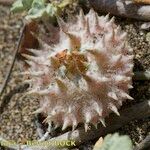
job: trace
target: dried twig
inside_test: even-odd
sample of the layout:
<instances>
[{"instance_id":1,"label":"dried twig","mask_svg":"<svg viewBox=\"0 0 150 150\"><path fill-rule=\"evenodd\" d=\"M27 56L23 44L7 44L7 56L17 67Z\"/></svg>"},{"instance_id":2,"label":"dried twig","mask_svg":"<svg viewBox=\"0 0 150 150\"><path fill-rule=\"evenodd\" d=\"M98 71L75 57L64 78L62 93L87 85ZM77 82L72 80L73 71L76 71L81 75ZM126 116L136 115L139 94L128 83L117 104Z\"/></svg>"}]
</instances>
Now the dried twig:
<instances>
[{"instance_id":1,"label":"dried twig","mask_svg":"<svg viewBox=\"0 0 150 150\"><path fill-rule=\"evenodd\" d=\"M141 4L141 5L136 3L131 0L89 0L89 1L93 8L99 12L111 13L111 14L124 17L137 19L138 20L150 21L150 5L145 5Z\"/></svg>"},{"instance_id":2,"label":"dried twig","mask_svg":"<svg viewBox=\"0 0 150 150\"><path fill-rule=\"evenodd\" d=\"M139 3L146 4L150 4L150 0L133 0L134 2Z\"/></svg>"},{"instance_id":3,"label":"dried twig","mask_svg":"<svg viewBox=\"0 0 150 150\"><path fill-rule=\"evenodd\" d=\"M13 95L17 94L18 93L22 93L26 91L26 90L29 86L29 84L25 83L27 84L23 84L18 86L13 89L6 95L4 97L2 100L0 107L0 114L2 114L5 108L8 104Z\"/></svg>"},{"instance_id":4,"label":"dried twig","mask_svg":"<svg viewBox=\"0 0 150 150\"><path fill-rule=\"evenodd\" d=\"M14 66L17 56L20 46L23 36L24 31L25 29L25 25L24 25L21 32L17 46L17 47L14 54L13 58L12 63L10 66L10 68L9 68L6 76L3 83L1 88L0 91L0 95L1 97L8 83L10 76L12 72L12 70Z\"/></svg>"},{"instance_id":5,"label":"dried twig","mask_svg":"<svg viewBox=\"0 0 150 150\"><path fill-rule=\"evenodd\" d=\"M61 141L70 140L75 141L76 146L77 146L83 143L105 135L111 132L113 132L121 127L126 124L133 120L140 119L142 119L150 116L150 100L146 101L145 101L120 111L120 117L117 116L113 114L111 114L109 118L106 119L107 127L103 127L102 125L99 125L97 129L93 128L93 127L87 132L82 128L81 127L71 132L71 131L57 137L56 137L46 141L50 143L51 143L55 141ZM37 146L35 145L31 147L26 145L23 145L21 146L22 150L27 150L27 148L29 148L28 150L58 150L58 147L54 147L52 148L47 146L43 147ZM15 147L11 147L14 148L18 147L17 146L17 144Z\"/></svg>"},{"instance_id":6,"label":"dried twig","mask_svg":"<svg viewBox=\"0 0 150 150\"><path fill-rule=\"evenodd\" d=\"M149 148L150 150L150 135L148 135L139 145L134 148L134 150L144 150Z\"/></svg>"}]
</instances>

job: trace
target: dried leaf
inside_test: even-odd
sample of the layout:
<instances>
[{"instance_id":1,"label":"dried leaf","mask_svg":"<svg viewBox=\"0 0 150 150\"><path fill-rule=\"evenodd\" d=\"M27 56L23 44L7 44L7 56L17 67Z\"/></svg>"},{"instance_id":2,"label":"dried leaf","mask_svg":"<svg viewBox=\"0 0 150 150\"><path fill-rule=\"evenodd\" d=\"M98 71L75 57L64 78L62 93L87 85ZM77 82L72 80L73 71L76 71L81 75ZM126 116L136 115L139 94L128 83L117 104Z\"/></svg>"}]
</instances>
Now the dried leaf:
<instances>
[{"instance_id":1,"label":"dried leaf","mask_svg":"<svg viewBox=\"0 0 150 150\"><path fill-rule=\"evenodd\" d=\"M28 54L30 53L26 50L29 48L38 48L39 44L38 45L38 40L34 37L32 33L37 33L38 27L37 23L33 21L31 22L29 22L25 24L25 27L23 33L23 39L22 37L21 42L19 50L19 58L22 59L24 58L20 55L23 53Z\"/></svg>"}]
</instances>

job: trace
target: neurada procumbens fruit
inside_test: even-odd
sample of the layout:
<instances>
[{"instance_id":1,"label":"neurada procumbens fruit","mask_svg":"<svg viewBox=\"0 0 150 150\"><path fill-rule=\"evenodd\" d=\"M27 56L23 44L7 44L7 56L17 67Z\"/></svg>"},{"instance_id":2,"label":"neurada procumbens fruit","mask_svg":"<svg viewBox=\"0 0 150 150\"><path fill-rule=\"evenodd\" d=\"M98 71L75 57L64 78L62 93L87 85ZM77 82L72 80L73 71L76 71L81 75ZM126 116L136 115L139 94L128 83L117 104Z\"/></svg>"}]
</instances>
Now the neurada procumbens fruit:
<instances>
[{"instance_id":1,"label":"neurada procumbens fruit","mask_svg":"<svg viewBox=\"0 0 150 150\"><path fill-rule=\"evenodd\" d=\"M126 39L127 33L123 32L114 22L114 18L109 20L109 16L100 16L91 9L89 13L86 15L81 11L74 21L64 22L60 17L58 20L59 27L52 27L54 30L52 34L49 38L51 42L47 43L38 38L40 45L40 49L30 49L28 50L34 54L34 56L23 54L30 67L23 74L27 75L30 80L30 86L28 94L34 94L39 96L41 106L35 113L46 113L47 117L46 121L49 123L53 123L57 126L61 126L63 130L70 126L75 129L79 123L83 123L85 126L85 130L87 130L90 123L95 125L101 122L104 124L104 118L113 112L119 115L118 109L126 99L134 99L129 96L129 89L132 88L133 64L133 53Z\"/></svg>"}]
</instances>

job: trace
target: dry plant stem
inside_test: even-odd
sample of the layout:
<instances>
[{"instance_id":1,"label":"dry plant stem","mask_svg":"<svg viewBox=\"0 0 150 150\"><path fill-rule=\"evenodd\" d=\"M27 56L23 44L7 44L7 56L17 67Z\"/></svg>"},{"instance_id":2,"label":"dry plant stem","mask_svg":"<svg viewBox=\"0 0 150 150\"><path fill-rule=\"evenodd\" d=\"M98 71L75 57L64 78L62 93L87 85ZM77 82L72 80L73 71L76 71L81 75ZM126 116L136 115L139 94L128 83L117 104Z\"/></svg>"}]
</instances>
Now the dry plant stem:
<instances>
[{"instance_id":1,"label":"dry plant stem","mask_svg":"<svg viewBox=\"0 0 150 150\"><path fill-rule=\"evenodd\" d=\"M134 148L134 150L144 150L150 148L150 135L148 135L139 145Z\"/></svg>"},{"instance_id":2,"label":"dry plant stem","mask_svg":"<svg viewBox=\"0 0 150 150\"><path fill-rule=\"evenodd\" d=\"M12 3L16 0L0 0L0 4L5 5L7 6L8 4L8 6L14 4Z\"/></svg>"},{"instance_id":3,"label":"dry plant stem","mask_svg":"<svg viewBox=\"0 0 150 150\"><path fill-rule=\"evenodd\" d=\"M138 4L130 0L89 0L89 1L93 8L99 12L103 12L108 13L115 15L129 18L133 18L139 20L150 21L150 5L148 5Z\"/></svg>"},{"instance_id":4,"label":"dry plant stem","mask_svg":"<svg viewBox=\"0 0 150 150\"><path fill-rule=\"evenodd\" d=\"M135 105L125 109L120 112L120 116L119 117L113 114L109 115L111 116L106 119L106 127L99 125L97 129L94 128L96 127L93 127L87 132L82 128L81 127L73 131L70 131L64 134L57 137L51 139L46 142L51 142L65 140L71 140L75 141L76 145L77 146L83 143L105 135L111 132L113 132L131 121L138 119L141 119L146 118L150 116L150 100L148 100ZM27 150L52 150L51 149L50 147L44 147L34 146L30 147L26 145L22 145L21 147L22 149L20 150L26 150L28 149L26 148L31 148ZM19 146L15 145L17 146L11 147L16 149ZM58 147L54 148L53 149L54 150L58 150ZM1 139L0 141L1 143Z\"/></svg>"},{"instance_id":5,"label":"dry plant stem","mask_svg":"<svg viewBox=\"0 0 150 150\"><path fill-rule=\"evenodd\" d=\"M29 86L29 84L25 83L27 84L23 84L18 86L13 89L6 95L4 97L2 100L0 107L0 114L2 114L5 108L8 104L10 100L12 97L13 96L18 93L22 93L26 91Z\"/></svg>"},{"instance_id":6,"label":"dry plant stem","mask_svg":"<svg viewBox=\"0 0 150 150\"><path fill-rule=\"evenodd\" d=\"M22 40L24 31L25 30L25 26L23 26L19 39L16 50L15 51L12 62L9 69L8 70L7 74L5 78L1 88L0 91L0 95L1 97L8 83L10 76L12 72L12 70L14 66L17 56L19 50L20 44Z\"/></svg>"},{"instance_id":7,"label":"dry plant stem","mask_svg":"<svg viewBox=\"0 0 150 150\"><path fill-rule=\"evenodd\" d=\"M139 3L146 4L150 4L150 0L133 0L134 2Z\"/></svg>"}]
</instances>

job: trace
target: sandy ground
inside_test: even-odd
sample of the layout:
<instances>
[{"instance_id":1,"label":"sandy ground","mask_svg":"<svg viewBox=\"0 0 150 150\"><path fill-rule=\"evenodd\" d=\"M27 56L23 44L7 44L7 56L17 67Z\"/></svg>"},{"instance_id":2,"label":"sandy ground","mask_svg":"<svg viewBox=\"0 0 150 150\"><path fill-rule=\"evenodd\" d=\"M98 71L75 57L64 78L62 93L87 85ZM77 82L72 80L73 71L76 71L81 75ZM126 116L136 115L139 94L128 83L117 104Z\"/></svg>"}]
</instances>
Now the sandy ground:
<instances>
[{"instance_id":1,"label":"sandy ground","mask_svg":"<svg viewBox=\"0 0 150 150\"><path fill-rule=\"evenodd\" d=\"M27 140L37 139L36 129L35 127L34 120L35 116L30 113L36 110L39 106L38 99L31 97L20 98L24 95L23 94L19 94L14 96L8 106L5 110L0 116L0 135L7 139L16 141L21 143ZM0 6L0 84L2 84L4 78L7 72L8 66L10 65L15 48L19 35L19 31L22 26L22 15L16 15L10 14L9 7ZM140 25L143 23L134 20L130 20L126 19L116 18L116 23L121 25L122 29L128 32L128 40L130 44L134 50L135 59L134 60L135 64L134 71L138 71L149 70L150 62L150 41L148 41L146 37L149 32L140 29ZM150 133L150 118L145 119L132 121L127 125L122 127L120 130L116 131L122 134L128 134L131 138L134 144L136 144L142 141L146 135ZM142 101L146 100L150 98L150 88L149 90L150 84L146 81L134 81L133 83L134 89L130 91L131 96L136 100L131 102L127 101L123 107L126 107ZM6 94L14 87L22 82L22 80L14 75L19 71L19 65L20 63L16 62L11 79L5 93ZM81 146L80 149L84 149L84 146ZM91 142L87 145L91 145L93 143Z\"/></svg>"}]
</instances>

